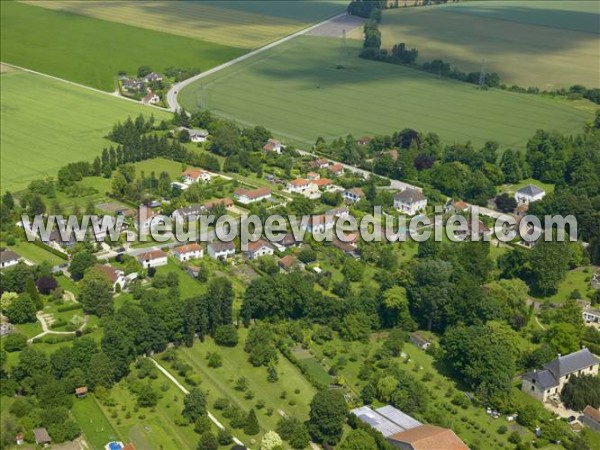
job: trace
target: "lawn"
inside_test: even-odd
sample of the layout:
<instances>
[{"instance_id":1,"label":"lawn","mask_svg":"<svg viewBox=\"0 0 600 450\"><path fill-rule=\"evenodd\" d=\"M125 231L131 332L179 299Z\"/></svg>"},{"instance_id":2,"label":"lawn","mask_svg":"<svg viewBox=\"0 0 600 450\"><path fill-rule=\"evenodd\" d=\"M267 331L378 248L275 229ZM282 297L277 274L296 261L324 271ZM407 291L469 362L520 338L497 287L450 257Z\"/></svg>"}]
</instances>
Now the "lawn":
<instances>
[{"instance_id":1,"label":"lawn","mask_svg":"<svg viewBox=\"0 0 600 450\"><path fill-rule=\"evenodd\" d=\"M256 48L299 30L311 23L320 21L344 11L347 2L333 1L209 1L196 2L148 1L125 2L103 1L50 1L28 3L56 10L67 11L96 18L195 39L200 39L225 45L242 48Z\"/></svg>"},{"instance_id":2,"label":"lawn","mask_svg":"<svg viewBox=\"0 0 600 450\"><path fill-rule=\"evenodd\" d=\"M594 273L593 267L581 267L576 269L568 271L564 280L559 285L556 293L550 296L544 297L535 297L538 299L548 303L561 303L568 299L573 291L577 290L582 295L578 298L585 298L588 291L591 290L590 281Z\"/></svg>"},{"instance_id":3,"label":"lawn","mask_svg":"<svg viewBox=\"0 0 600 450\"><path fill-rule=\"evenodd\" d=\"M582 1L492 1L453 4L423 8L401 8L384 12L381 29L384 48L391 49L394 44L402 42L419 50L419 62L441 59L454 65L463 71L479 71L484 59L486 72L498 72L505 84L517 84L523 87L536 86L543 90L580 84L597 88L599 78L600 56L598 46L600 11L596 2Z\"/></svg>"},{"instance_id":4,"label":"lawn","mask_svg":"<svg viewBox=\"0 0 600 450\"><path fill-rule=\"evenodd\" d=\"M232 66L192 84L181 91L179 101L187 110L197 110L200 104L221 116L234 119L244 125L265 125L286 142L307 147L313 144L318 136L331 139L352 134L356 136L392 133L408 126L424 132L437 132L445 142L471 142L478 147L490 139L499 142L502 149L509 147L521 150L537 129L552 129L566 133L579 132L591 115L548 98L496 90L480 91L473 85L435 76L405 67L357 58L361 43L348 40L348 56L340 53L341 41L335 38L302 36Z\"/></svg>"},{"instance_id":5,"label":"lawn","mask_svg":"<svg viewBox=\"0 0 600 450\"><path fill-rule=\"evenodd\" d=\"M136 103L118 99L59 81L24 72L15 72L2 75L1 91L2 99L1 118L2 124L0 144L1 148L1 190L23 190L31 180L47 177L55 177L59 169L67 163L82 160L90 160L101 155L102 149L111 143L104 137L116 122L125 120L130 116L134 117L142 113L148 116L152 113L158 119L166 119L169 115L165 112L149 108Z\"/></svg>"},{"instance_id":6,"label":"lawn","mask_svg":"<svg viewBox=\"0 0 600 450\"><path fill-rule=\"evenodd\" d=\"M53 265L59 265L67 263L67 261L45 249L25 240L19 240L16 241L15 245L7 246L5 242L0 242L0 246L6 247L35 264L39 264L46 261Z\"/></svg>"},{"instance_id":7,"label":"lawn","mask_svg":"<svg viewBox=\"0 0 600 450\"><path fill-rule=\"evenodd\" d=\"M256 410L259 422L263 431L274 429L282 413L295 416L304 421L308 418L309 404L316 391L302 375L299 370L280 354L277 369L279 380L274 383L267 382L267 369L263 367L254 367L248 361L248 355L243 349L248 329L240 328L239 333L240 341L236 347L219 347L209 337L204 343L196 342L192 348L180 347L178 353L184 362L193 367L193 378L201 381L201 389L209 391L208 398L209 409L225 424L229 424L228 420L222 418L221 412L212 408L214 401L220 397L226 397L246 411L253 407L261 399L265 401L265 409ZM249 388L256 396L252 399L246 399L244 393L234 389L234 383L240 376L244 376L248 382ZM206 354L210 351L218 352L222 356L223 366L218 368L209 368L206 359ZM234 434L239 434L240 439L246 443L250 440L243 432L236 430ZM267 408L271 408L275 412L270 416L266 414ZM286 391L286 398L282 400L281 395L282 391ZM260 443L260 437L255 440Z\"/></svg>"},{"instance_id":8,"label":"lawn","mask_svg":"<svg viewBox=\"0 0 600 450\"><path fill-rule=\"evenodd\" d=\"M110 422L101 409L93 394L89 394L84 399L76 399L73 404L72 413L82 429L85 435L86 440L94 449L101 450L108 442L116 440L121 441L123 440L122 436L115 430Z\"/></svg>"},{"instance_id":9,"label":"lawn","mask_svg":"<svg viewBox=\"0 0 600 450\"><path fill-rule=\"evenodd\" d=\"M2 30L1 35L2 41L1 58L3 62L10 63L111 92L115 90L115 83L118 72L136 73L139 66L148 65L158 72L170 67L195 67L204 71L243 54L245 50L142 28L97 19L62 11L55 11L15 2L3 2L1 20Z\"/></svg>"}]
</instances>

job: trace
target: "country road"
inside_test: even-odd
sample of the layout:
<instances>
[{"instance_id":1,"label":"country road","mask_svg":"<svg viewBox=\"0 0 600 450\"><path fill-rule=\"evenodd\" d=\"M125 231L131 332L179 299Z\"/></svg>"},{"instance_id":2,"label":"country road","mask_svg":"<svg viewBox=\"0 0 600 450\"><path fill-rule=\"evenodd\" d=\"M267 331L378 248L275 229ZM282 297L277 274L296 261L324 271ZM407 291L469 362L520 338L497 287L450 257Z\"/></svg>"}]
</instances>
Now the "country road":
<instances>
[{"instance_id":1,"label":"country road","mask_svg":"<svg viewBox=\"0 0 600 450\"><path fill-rule=\"evenodd\" d=\"M170 111L176 111L181 109L177 100L177 96L181 89L196 81L213 74L219 71L250 58L254 56L304 34L348 14L344 12L328 19L303 29L243 55L206 71L173 85L167 94L167 101Z\"/></svg>"}]
</instances>

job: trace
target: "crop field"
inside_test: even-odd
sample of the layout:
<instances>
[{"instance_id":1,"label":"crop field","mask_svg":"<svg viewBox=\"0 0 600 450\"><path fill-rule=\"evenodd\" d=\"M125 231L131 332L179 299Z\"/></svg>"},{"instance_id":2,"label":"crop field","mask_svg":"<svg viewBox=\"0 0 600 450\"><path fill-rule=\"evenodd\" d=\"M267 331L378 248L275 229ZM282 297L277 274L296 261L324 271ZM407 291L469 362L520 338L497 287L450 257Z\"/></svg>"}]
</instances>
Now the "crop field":
<instances>
[{"instance_id":1,"label":"crop field","mask_svg":"<svg viewBox=\"0 0 600 450\"><path fill-rule=\"evenodd\" d=\"M16 72L2 75L1 92L2 96L1 113L2 125L0 143L2 149L1 156L1 190L19 190L25 188L31 180L46 177L56 177L58 169L67 163L80 160L90 160L101 154L102 149L110 143L104 137L116 122L126 120L128 116L134 117L141 113L154 114L157 119L167 118L167 113L131 102L123 100L34 74L22 72Z\"/></svg>"},{"instance_id":2,"label":"crop field","mask_svg":"<svg viewBox=\"0 0 600 450\"><path fill-rule=\"evenodd\" d=\"M61 11L54 11L15 2L3 2L1 15L2 61L45 73L107 91L114 91L116 78L120 70L134 75L140 65L147 65L157 71L162 71L169 67L196 67L201 70L206 70L243 54L244 50L218 44L102 20Z\"/></svg>"},{"instance_id":3,"label":"crop field","mask_svg":"<svg viewBox=\"0 0 600 450\"><path fill-rule=\"evenodd\" d=\"M536 86L543 90L580 84L590 87L598 87L600 83L600 51L599 34L600 10L596 1L492 1L487 2L471 2L420 8L404 8L385 11L380 27L384 48L390 48L395 44L402 42L419 50L418 63L440 58L463 71L479 71L484 59L486 72L498 72L504 84L516 84L523 87ZM352 37L360 37L360 30Z\"/></svg>"},{"instance_id":4,"label":"crop field","mask_svg":"<svg viewBox=\"0 0 600 450\"><path fill-rule=\"evenodd\" d=\"M591 119L591 114L543 97L496 90L478 91L475 86L449 79L440 79L436 76L405 67L360 59L357 55L361 44L352 40L347 41L347 56L341 52L341 39L307 36L301 36L198 81L182 90L178 99L186 109L193 110L204 107L221 116L234 119L244 125L263 124L288 143L305 146L313 143L318 136L330 139L350 134L359 135L388 134L409 127L422 131L438 133L445 142L464 142L471 140L476 146L495 139L503 147L523 148L527 140L540 128L572 133L581 131L585 121Z\"/></svg>"},{"instance_id":5,"label":"crop field","mask_svg":"<svg viewBox=\"0 0 600 450\"><path fill-rule=\"evenodd\" d=\"M196 39L200 39L225 45L247 49L259 47L305 27L311 23L320 21L343 11L346 6L345 2L335 1L210 1L206 2L184 1L145 1L125 2L103 1L47 1L43 2L28 2L34 5L73 13Z\"/></svg>"}]
</instances>

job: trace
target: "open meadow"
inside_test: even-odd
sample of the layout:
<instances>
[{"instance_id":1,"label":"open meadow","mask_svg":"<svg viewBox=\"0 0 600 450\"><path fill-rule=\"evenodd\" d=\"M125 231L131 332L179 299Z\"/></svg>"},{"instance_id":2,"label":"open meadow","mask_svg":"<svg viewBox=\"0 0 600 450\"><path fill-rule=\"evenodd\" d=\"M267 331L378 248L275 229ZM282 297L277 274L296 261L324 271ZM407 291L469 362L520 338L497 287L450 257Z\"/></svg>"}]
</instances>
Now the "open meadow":
<instances>
[{"instance_id":1,"label":"open meadow","mask_svg":"<svg viewBox=\"0 0 600 450\"><path fill-rule=\"evenodd\" d=\"M1 116L2 124L0 144L2 148L1 159L1 191L8 189L13 191L25 188L31 180L46 177L55 177L59 168L70 162L82 160L90 160L101 154L103 147L108 146L110 142L104 137L116 122L126 120L128 116L134 117L142 113L149 115L153 114L158 119L168 118L168 114L156 109L151 109L136 103L123 100L34 74L22 72L15 72L2 75L1 91L2 95Z\"/></svg>"},{"instance_id":2,"label":"open meadow","mask_svg":"<svg viewBox=\"0 0 600 450\"><path fill-rule=\"evenodd\" d=\"M98 19L61 11L55 11L16 2L3 2L1 15L2 61L107 91L114 91L119 70L135 75L139 66L147 65L157 71L163 71L170 66L186 68L194 67L204 71L243 54L244 50L214 43Z\"/></svg>"},{"instance_id":3,"label":"open meadow","mask_svg":"<svg viewBox=\"0 0 600 450\"><path fill-rule=\"evenodd\" d=\"M302 36L246 60L196 82L182 90L178 100L188 110L206 108L221 116L233 119L244 125L263 124L288 143L306 146L314 143L318 135L330 140L348 134L359 135L388 134L409 127L425 132L437 132L445 142L465 142L469 140L478 146L489 140L498 141L503 149L510 147L521 149L538 128L551 129L568 133L581 131L585 121L591 119L591 114L546 98L497 90L479 91L472 85L449 79L445 79L406 67L364 60L357 57L360 43L348 39L348 54L343 55L340 39Z\"/></svg>"},{"instance_id":4,"label":"open meadow","mask_svg":"<svg viewBox=\"0 0 600 450\"><path fill-rule=\"evenodd\" d=\"M391 49L393 45L403 42L409 47L416 47L419 51L418 62L422 63L435 59L441 59L465 72L479 71L484 59L486 72L498 72L504 84L516 84L523 87L536 86L542 89L551 89L581 84L590 88L599 87L600 48L599 39L600 10L596 1L491 1L487 2L473 2L414 8L403 8L385 11L380 27L384 48ZM352 36L362 38L361 29Z\"/></svg>"},{"instance_id":5,"label":"open meadow","mask_svg":"<svg viewBox=\"0 0 600 450\"><path fill-rule=\"evenodd\" d=\"M184 1L145 1L125 2L103 1L47 1L43 2L27 2L33 5L64 11L186 37L204 40L230 46L249 49L259 47L303 28L312 23L317 22L344 11L346 7L346 2L334 1L211 1L206 2Z\"/></svg>"}]
</instances>

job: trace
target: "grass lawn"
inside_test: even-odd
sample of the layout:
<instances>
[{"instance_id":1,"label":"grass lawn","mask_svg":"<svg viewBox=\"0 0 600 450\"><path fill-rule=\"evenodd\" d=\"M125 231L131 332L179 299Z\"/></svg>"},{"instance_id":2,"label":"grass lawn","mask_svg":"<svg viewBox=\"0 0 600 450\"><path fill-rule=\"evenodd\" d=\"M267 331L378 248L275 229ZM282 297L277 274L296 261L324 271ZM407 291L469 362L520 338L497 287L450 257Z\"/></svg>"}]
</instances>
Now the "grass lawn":
<instances>
[{"instance_id":1,"label":"grass lawn","mask_svg":"<svg viewBox=\"0 0 600 450\"><path fill-rule=\"evenodd\" d=\"M582 84L590 87L598 85L600 54L598 50L598 27L600 12L596 2L582 1L491 1L443 5L424 8L403 8L385 11L380 27L384 48L390 49L396 44L403 42L409 47L416 47L419 51L419 62L441 59L465 72L480 71L484 59L486 72L497 72L504 84L517 84L523 87L535 86L546 89ZM353 37L362 37L359 31L353 33Z\"/></svg>"},{"instance_id":2,"label":"grass lawn","mask_svg":"<svg viewBox=\"0 0 600 450\"><path fill-rule=\"evenodd\" d=\"M530 137L540 128L572 133L581 131L585 121L592 115L544 97L519 94L497 90L479 91L473 85L435 76L405 67L360 59L357 55L360 50L360 42L348 41L348 56L340 56L340 39L306 36L301 36L192 84L181 91L179 101L188 110L197 110L200 104L220 116L234 119L244 125L263 124L286 142L306 147L313 144L318 136L331 139L352 134L356 136L392 133L407 126L425 132L437 132L444 142L471 142L478 147L490 139L499 142L502 150L508 147L522 150Z\"/></svg>"},{"instance_id":3,"label":"grass lawn","mask_svg":"<svg viewBox=\"0 0 600 450\"><path fill-rule=\"evenodd\" d=\"M148 65L158 72L170 67L196 67L204 71L243 54L246 50L98 19L61 11L55 11L15 2L3 2L1 20L2 29L1 36L3 43L1 53L2 61L24 67L110 92L115 91L115 81L119 71L135 74L139 66Z\"/></svg>"},{"instance_id":4,"label":"grass lawn","mask_svg":"<svg viewBox=\"0 0 600 450\"><path fill-rule=\"evenodd\" d=\"M178 353L184 362L192 366L195 379L201 382L201 389L209 391L208 400L209 409L222 421L221 412L212 408L214 401L220 397L226 397L246 411L253 407L261 399L265 401L265 409L256 410L259 422L263 431L274 429L281 416L279 410L288 415L295 416L304 421L308 418L309 404L316 391L302 375L299 370L280 354L277 368L279 379L275 384L267 382L267 369L263 367L254 367L248 361L248 355L243 349L248 330L242 327L239 331L240 342L233 348L217 346L209 337L204 343L196 342L192 348L180 347ZM243 393L234 389L235 382L240 376L244 376L248 382L249 388L256 396L252 399L246 399ZM216 351L222 356L223 364L221 368L208 368L205 355L210 351ZM241 431L235 430L243 442L251 440ZM270 417L266 413L267 408L273 408L273 413ZM281 399L280 394L285 390L287 394L286 399ZM224 425L229 423L227 419L223 419ZM260 436L255 440L260 443ZM289 404L293 401L295 405Z\"/></svg>"},{"instance_id":5,"label":"grass lawn","mask_svg":"<svg viewBox=\"0 0 600 450\"><path fill-rule=\"evenodd\" d=\"M574 290L578 290L583 297L585 297L587 292L591 290L590 281L595 271L590 267L581 267L567 272L565 279L560 284L556 293L547 297L533 297L548 303L561 303L568 299L570 295Z\"/></svg>"},{"instance_id":6,"label":"grass lawn","mask_svg":"<svg viewBox=\"0 0 600 450\"><path fill-rule=\"evenodd\" d=\"M19 324L14 325L18 333L25 335L27 338L31 338L43 332L40 322L36 320L35 322Z\"/></svg>"},{"instance_id":7,"label":"grass lawn","mask_svg":"<svg viewBox=\"0 0 600 450\"><path fill-rule=\"evenodd\" d=\"M47 177L56 177L58 170L68 162L91 160L101 155L102 149L111 145L104 137L116 122L126 120L128 116L134 117L142 113L148 116L152 113L158 119L169 118L168 113L146 107L142 105L108 96L37 75L21 72L15 72L2 75L1 91L2 99L1 117L2 125L0 144L2 148L1 159L1 190L23 190L31 180ZM103 184L96 188L102 193ZM30 132L35 123L35 133Z\"/></svg>"},{"instance_id":8,"label":"grass lawn","mask_svg":"<svg viewBox=\"0 0 600 450\"><path fill-rule=\"evenodd\" d=\"M64 259L63 259L47 250L34 244L34 243L23 240L17 239L15 245L7 246L5 242L1 242L0 246L6 247L15 252L24 258L36 264L46 261L53 265L60 265L68 262Z\"/></svg>"},{"instance_id":9,"label":"grass lawn","mask_svg":"<svg viewBox=\"0 0 600 450\"><path fill-rule=\"evenodd\" d=\"M345 10L346 2L334 1L211 1L193 2L147 1L125 2L101 1L72 1L28 2L35 5L57 10L67 11L101 19L206 41L242 48L252 48L259 47L298 30L313 22L319 21Z\"/></svg>"},{"instance_id":10,"label":"grass lawn","mask_svg":"<svg viewBox=\"0 0 600 450\"><path fill-rule=\"evenodd\" d=\"M107 443L115 440L120 441L124 440L119 432L114 429L111 423L101 409L93 394L89 394L84 398L75 400L71 411L77 421L85 434L86 441L95 449L102 450Z\"/></svg>"}]
</instances>

